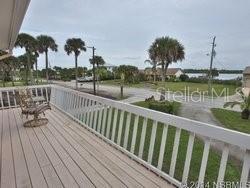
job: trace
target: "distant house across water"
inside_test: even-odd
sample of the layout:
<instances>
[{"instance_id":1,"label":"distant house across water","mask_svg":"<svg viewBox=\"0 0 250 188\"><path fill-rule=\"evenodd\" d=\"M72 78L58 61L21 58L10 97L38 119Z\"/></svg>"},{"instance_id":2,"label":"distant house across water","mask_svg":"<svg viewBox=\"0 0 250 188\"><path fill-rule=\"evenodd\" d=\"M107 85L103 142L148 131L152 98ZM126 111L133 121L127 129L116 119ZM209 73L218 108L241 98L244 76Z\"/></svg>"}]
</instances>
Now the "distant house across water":
<instances>
[{"instance_id":1,"label":"distant house across water","mask_svg":"<svg viewBox=\"0 0 250 188\"><path fill-rule=\"evenodd\" d=\"M103 67L104 67L109 71L113 72L113 70L116 66L117 68L117 66L110 64L107 63L102 66Z\"/></svg>"},{"instance_id":2,"label":"distant house across water","mask_svg":"<svg viewBox=\"0 0 250 188\"><path fill-rule=\"evenodd\" d=\"M248 66L248 68L247 66L243 72L243 87L250 88L250 66Z\"/></svg>"},{"instance_id":3,"label":"distant house across water","mask_svg":"<svg viewBox=\"0 0 250 188\"><path fill-rule=\"evenodd\" d=\"M166 72L166 76L169 77L174 77L179 78L180 76L180 75L184 74L184 71L180 68L168 68ZM153 70L151 68L147 68L144 70L140 70L140 72L144 72L147 77L149 77L153 78L154 74ZM161 68L157 68L156 73L157 80L161 79L162 72Z\"/></svg>"}]
</instances>

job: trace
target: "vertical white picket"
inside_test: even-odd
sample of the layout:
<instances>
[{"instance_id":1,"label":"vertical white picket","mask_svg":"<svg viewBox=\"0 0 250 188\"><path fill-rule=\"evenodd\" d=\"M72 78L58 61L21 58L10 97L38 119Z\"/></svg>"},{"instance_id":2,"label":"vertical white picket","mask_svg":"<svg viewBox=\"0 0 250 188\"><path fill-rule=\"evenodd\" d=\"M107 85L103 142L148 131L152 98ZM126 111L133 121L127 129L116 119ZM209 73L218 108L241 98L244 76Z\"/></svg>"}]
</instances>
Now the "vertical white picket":
<instances>
[{"instance_id":1,"label":"vertical white picket","mask_svg":"<svg viewBox=\"0 0 250 188\"><path fill-rule=\"evenodd\" d=\"M8 103L8 107L11 107L10 100L9 90L8 92L7 90L7 97Z\"/></svg>"},{"instance_id":2,"label":"vertical white picket","mask_svg":"<svg viewBox=\"0 0 250 188\"><path fill-rule=\"evenodd\" d=\"M227 163L229 152L229 147L226 143L225 146L224 146L221 159L219 171L217 181L217 185L221 185L219 184L222 183L224 180L225 173L226 169Z\"/></svg>"},{"instance_id":3,"label":"vertical white picket","mask_svg":"<svg viewBox=\"0 0 250 188\"><path fill-rule=\"evenodd\" d=\"M3 104L3 100L2 91L0 91L0 98L1 108L3 109L4 108Z\"/></svg>"},{"instance_id":4,"label":"vertical white picket","mask_svg":"<svg viewBox=\"0 0 250 188\"><path fill-rule=\"evenodd\" d=\"M208 159L210 147L211 140L208 138L205 142L203 154L201 165L199 174L198 183L200 185L202 185L204 181L206 169Z\"/></svg>"},{"instance_id":5,"label":"vertical white picket","mask_svg":"<svg viewBox=\"0 0 250 188\"><path fill-rule=\"evenodd\" d=\"M248 182L250 167L250 150L246 150L244 157L241 176L240 182L244 185L241 186L246 187L247 187L246 183Z\"/></svg>"},{"instance_id":6,"label":"vertical white picket","mask_svg":"<svg viewBox=\"0 0 250 188\"><path fill-rule=\"evenodd\" d=\"M189 172L190 168L190 166L192 155L193 147L195 138L195 134L191 132L190 131L189 137L187 149L187 152L185 162L184 168L183 170L182 183L185 183L183 184L187 183L188 179Z\"/></svg>"},{"instance_id":7,"label":"vertical white picket","mask_svg":"<svg viewBox=\"0 0 250 188\"><path fill-rule=\"evenodd\" d=\"M125 111L123 110L122 110L120 115L120 119L119 124L118 133L117 144L120 145L121 143L121 137L123 125L124 119L124 115Z\"/></svg>"},{"instance_id":8,"label":"vertical white picket","mask_svg":"<svg viewBox=\"0 0 250 188\"><path fill-rule=\"evenodd\" d=\"M160 170L162 169L163 162L165 150L166 143L168 130L168 125L164 124L161 142L160 151L159 155L157 168Z\"/></svg>"},{"instance_id":9,"label":"vertical white picket","mask_svg":"<svg viewBox=\"0 0 250 188\"><path fill-rule=\"evenodd\" d=\"M141 157L142 159L143 155L145 140L146 132L148 119L145 117L144 116L143 121L141 136L139 149L139 153L138 155L140 159Z\"/></svg>"},{"instance_id":10,"label":"vertical white picket","mask_svg":"<svg viewBox=\"0 0 250 188\"><path fill-rule=\"evenodd\" d=\"M108 119L106 133L106 137L109 138L110 134L110 130L112 119L112 115L113 109L114 108L110 107L108 113Z\"/></svg>"},{"instance_id":11,"label":"vertical white picket","mask_svg":"<svg viewBox=\"0 0 250 188\"><path fill-rule=\"evenodd\" d=\"M149 150L148 155L148 163L150 163L151 165L153 156L155 142L157 127L157 121L154 120L153 122L151 135L150 142Z\"/></svg>"},{"instance_id":12,"label":"vertical white picket","mask_svg":"<svg viewBox=\"0 0 250 188\"><path fill-rule=\"evenodd\" d=\"M131 120L131 113L129 112L127 113L126 122L125 134L124 138L123 147L127 149L128 141L129 132Z\"/></svg>"},{"instance_id":13,"label":"vertical white picket","mask_svg":"<svg viewBox=\"0 0 250 188\"><path fill-rule=\"evenodd\" d=\"M115 110L113 120L114 118L113 122L112 133L111 140L114 141L115 139L115 135L116 131L117 123L118 109L116 108Z\"/></svg>"},{"instance_id":14,"label":"vertical white picket","mask_svg":"<svg viewBox=\"0 0 250 188\"><path fill-rule=\"evenodd\" d=\"M103 109L104 108L100 107L98 118L98 123L97 132L99 132L100 134L101 130L102 119L103 113Z\"/></svg>"},{"instance_id":15,"label":"vertical white picket","mask_svg":"<svg viewBox=\"0 0 250 188\"><path fill-rule=\"evenodd\" d=\"M104 111L103 115L102 128L101 133L104 137L106 125L107 115L108 106L104 106Z\"/></svg>"},{"instance_id":16,"label":"vertical white picket","mask_svg":"<svg viewBox=\"0 0 250 188\"><path fill-rule=\"evenodd\" d=\"M133 131L132 134L133 132L132 138L130 150L131 153L134 153L135 149L136 140L138 127L139 120L139 116L137 115L135 115L135 118L133 127Z\"/></svg>"},{"instance_id":17,"label":"vertical white picket","mask_svg":"<svg viewBox=\"0 0 250 188\"><path fill-rule=\"evenodd\" d=\"M172 177L174 177L176 163L177 159L179 144L181 132L181 129L180 128L176 128L175 138L174 143L172 155L171 160L171 162L169 174Z\"/></svg>"}]
</instances>

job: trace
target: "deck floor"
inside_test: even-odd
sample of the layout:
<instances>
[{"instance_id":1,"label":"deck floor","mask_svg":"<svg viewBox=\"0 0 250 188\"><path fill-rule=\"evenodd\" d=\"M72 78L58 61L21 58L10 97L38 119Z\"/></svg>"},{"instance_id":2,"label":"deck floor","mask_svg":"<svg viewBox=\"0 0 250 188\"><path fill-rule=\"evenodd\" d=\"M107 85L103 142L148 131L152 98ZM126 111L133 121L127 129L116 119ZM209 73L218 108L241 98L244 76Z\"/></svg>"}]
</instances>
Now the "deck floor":
<instances>
[{"instance_id":1,"label":"deck floor","mask_svg":"<svg viewBox=\"0 0 250 188\"><path fill-rule=\"evenodd\" d=\"M20 114L20 109L16 109L0 110L0 178L0 188L25 187L67 187L71 188L76 187L148 187L173 187L164 180L148 170L144 167L131 159L100 139L59 111L54 109L45 114L49 120L49 124L45 126L33 128L26 128L22 127L23 121Z\"/></svg>"}]
</instances>

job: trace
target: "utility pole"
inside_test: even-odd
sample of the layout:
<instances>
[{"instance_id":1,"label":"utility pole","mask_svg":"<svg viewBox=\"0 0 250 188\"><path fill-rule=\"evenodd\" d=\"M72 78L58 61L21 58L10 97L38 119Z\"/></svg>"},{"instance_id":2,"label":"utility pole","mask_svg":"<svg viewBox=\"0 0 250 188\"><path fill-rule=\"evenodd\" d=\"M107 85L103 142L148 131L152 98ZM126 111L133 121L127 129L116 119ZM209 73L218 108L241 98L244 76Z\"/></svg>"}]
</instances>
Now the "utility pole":
<instances>
[{"instance_id":1,"label":"utility pole","mask_svg":"<svg viewBox=\"0 0 250 188\"><path fill-rule=\"evenodd\" d=\"M95 52L96 48L94 46L92 47L88 47L86 48L91 48L92 50L92 58L93 72L93 85L94 95L96 95L96 81L95 66Z\"/></svg>"},{"instance_id":2,"label":"utility pole","mask_svg":"<svg viewBox=\"0 0 250 188\"><path fill-rule=\"evenodd\" d=\"M209 74L208 85L208 89L210 95L212 92L212 74L213 62L215 55L215 49L216 45L215 42L216 36L214 36L213 38L212 49L211 54L210 65Z\"/></svg>"}]
</instances>

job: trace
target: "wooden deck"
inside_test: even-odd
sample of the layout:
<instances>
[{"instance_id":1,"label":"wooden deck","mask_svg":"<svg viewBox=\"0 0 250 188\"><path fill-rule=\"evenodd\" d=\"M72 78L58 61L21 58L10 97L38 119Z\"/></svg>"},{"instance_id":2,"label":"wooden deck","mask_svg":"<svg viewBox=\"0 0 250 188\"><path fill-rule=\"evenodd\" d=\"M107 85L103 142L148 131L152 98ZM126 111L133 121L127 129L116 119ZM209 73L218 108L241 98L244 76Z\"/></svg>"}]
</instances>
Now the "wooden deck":
<instances>
[{"instance_id":1,"label":"wooden deck","mask_svg":"<svg viewBox=\"0 0 250 188\"><path fill-rule=\"evenodd\" d=\"M15 109L0 110L0 176L1 188L24 187L67 187L71 188L76 187L162 187L172 187L167 182L117 150L103 141L57 110L53 109L46 114L49 120L49 125L35 128L26 128L22 127L23 121L20 115L20 109L14 108Z\"/></svg>"}]
</instances>

